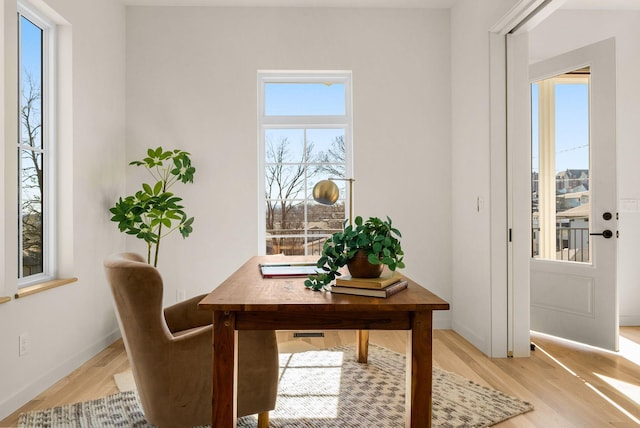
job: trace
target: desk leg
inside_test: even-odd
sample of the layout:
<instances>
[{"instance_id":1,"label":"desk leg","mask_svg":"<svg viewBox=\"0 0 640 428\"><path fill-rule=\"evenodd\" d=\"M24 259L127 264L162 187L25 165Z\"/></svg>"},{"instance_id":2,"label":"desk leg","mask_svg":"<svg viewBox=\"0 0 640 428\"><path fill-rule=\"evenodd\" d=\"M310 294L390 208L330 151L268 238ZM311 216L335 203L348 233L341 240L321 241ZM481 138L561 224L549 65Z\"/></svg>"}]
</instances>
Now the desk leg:
<instances>
[{"instance_id":1,"label":"desk leg","mask_svg":"<svg viewBox=\"0 0 640 428\"><path fill-rule=\"evenodd\" d=\"M367 363L368 359L368 352L369 334L369 330L357 330L356 347L356 355L358 363Z\"/></svg>"},{"instance_id":2,"label":"desk leg","mask_svg":"<svg viewBox=\"0 0 640 428\"><path fill-rule=\"evenodd\" d=\"M407 341L406 406L406 427L417 428L431 428L432 410L432 311L418 311L413 314L412 321L412 328L409 332L409 337Z\"/></svg>"},{"instance_id":3,"label":"desk leg","mask_svg":"<svg viewBox=\"0 0 640 428\"><path fill-rule=\"evenodd\" d=\"M237 333L235 329L235 312L214 311L213 318L213 367L212 374L213 378L212 389L212 427L221 428L236 428L237 420Z\"/></svg>"}]
</instances>

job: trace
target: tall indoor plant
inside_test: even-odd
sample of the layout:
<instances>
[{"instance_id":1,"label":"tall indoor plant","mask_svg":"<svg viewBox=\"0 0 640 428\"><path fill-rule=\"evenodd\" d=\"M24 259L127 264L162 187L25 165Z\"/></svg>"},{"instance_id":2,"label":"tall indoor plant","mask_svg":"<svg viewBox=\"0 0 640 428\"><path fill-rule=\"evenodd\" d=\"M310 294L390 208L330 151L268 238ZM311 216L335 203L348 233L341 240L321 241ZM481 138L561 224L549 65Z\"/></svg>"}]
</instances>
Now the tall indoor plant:
<instances>
[{"instance_id":1,"label":"tall indoor plant","mask_svg":"<svg viewBox=\"0 0 640 428\"><path fill-rule=\"evenodd\" d=\"M121 232L133 235L147 243L147 260L150 265L153 251L153 267L157 266L160 243L162 238L177 229L185 239L192 231L193 217L189 218L179 203L183 199L174 195L169 189L177 182L192 183L196 169L191 165L190 153L178 149L170 151L164 151L161 146L155 149L147 149L147 157L141 160L130 162L130 165L141 166L145 167L155 181L154 185L143 183L142 188L133 195L119 198L118 202L109 210L113 215L111 220L118 223L118 227Z\"/></svg>"},{"instance_id":2,"label":"tall indoor plant","mask_svg":"<svg viewBox=\"0 0 640 428\"><path fill-rule=\"evenodd\" d=\"M385 265L392 271L405 267L403 260L404 254L400 243L401 234L399 230L393 227L391 219L387 217L386 221L376 217L371 217L365 221L359 215L355 220L353 225L345 223L342 231L333 234L324 244L321 256L317 263L317 267L321 268L324 272L312 275L305 281L305 286L315 291L322 290L340 275L339 269L353 261L360 254L365 256L370 264L380 266Z\"/></svg>"}]
</instances>

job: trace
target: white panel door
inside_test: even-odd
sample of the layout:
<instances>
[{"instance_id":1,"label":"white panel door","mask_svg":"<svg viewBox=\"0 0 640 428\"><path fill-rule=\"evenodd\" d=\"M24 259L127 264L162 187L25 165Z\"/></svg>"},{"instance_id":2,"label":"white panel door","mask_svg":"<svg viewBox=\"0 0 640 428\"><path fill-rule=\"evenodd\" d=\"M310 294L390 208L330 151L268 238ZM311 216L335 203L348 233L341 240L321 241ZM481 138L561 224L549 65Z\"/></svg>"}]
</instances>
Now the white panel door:
<instances>
[{"instance_id":1,"label":"white panel door","mask_svg":"<svg viewBox=\"0 0 640 428\"><path fill-rule=\"evenodd\" d=\"M531 239L530 276L531 329L537 331L612 350L618 349L618 310L616 276L617 256L617 210L615 112L615 42L609 39L529 66L532 102Z\"/></svg>"}]
</instances>

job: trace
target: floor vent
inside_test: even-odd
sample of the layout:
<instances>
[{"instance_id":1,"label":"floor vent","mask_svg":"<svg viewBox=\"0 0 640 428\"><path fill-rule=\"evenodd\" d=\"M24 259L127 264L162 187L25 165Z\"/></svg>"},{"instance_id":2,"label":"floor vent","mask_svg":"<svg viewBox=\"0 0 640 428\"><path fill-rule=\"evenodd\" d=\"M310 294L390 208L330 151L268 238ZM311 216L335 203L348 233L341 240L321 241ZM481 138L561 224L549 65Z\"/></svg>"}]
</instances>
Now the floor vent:
<instances>
[{"instance_id":1,"label":"floor vent","mask_svg":"<svg viewBox=\"0 0 640 428\"><path fill-rule=\"evenodd\" d=\"M313 338L324 337L324 333L322 332L294 332L293 335L294 338Z\"/></svg>"}]
</instances>

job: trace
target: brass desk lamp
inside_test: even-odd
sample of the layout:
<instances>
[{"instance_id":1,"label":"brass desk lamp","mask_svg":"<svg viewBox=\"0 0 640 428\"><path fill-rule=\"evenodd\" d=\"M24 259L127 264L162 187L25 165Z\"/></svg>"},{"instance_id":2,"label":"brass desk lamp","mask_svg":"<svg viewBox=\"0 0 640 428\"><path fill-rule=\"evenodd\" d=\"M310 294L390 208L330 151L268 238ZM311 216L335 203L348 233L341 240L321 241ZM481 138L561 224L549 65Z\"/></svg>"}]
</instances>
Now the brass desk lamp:
<instances>
[{"instance_id":1,"label":"brass desk lamp","mask_svg":"<svg viewBox=\"0 0 640 428\"><path fill-rule=\"evenodd\" d=\"M312 194L315 201L324 205L333 205L339 199L339 191L338 187L335 183L335 181L349 181L349 224L352 224L353 220L353 182L356 180L352 178L330 178L328 179L319 181L314 187Z\"/></svg>"}]
</instances>

